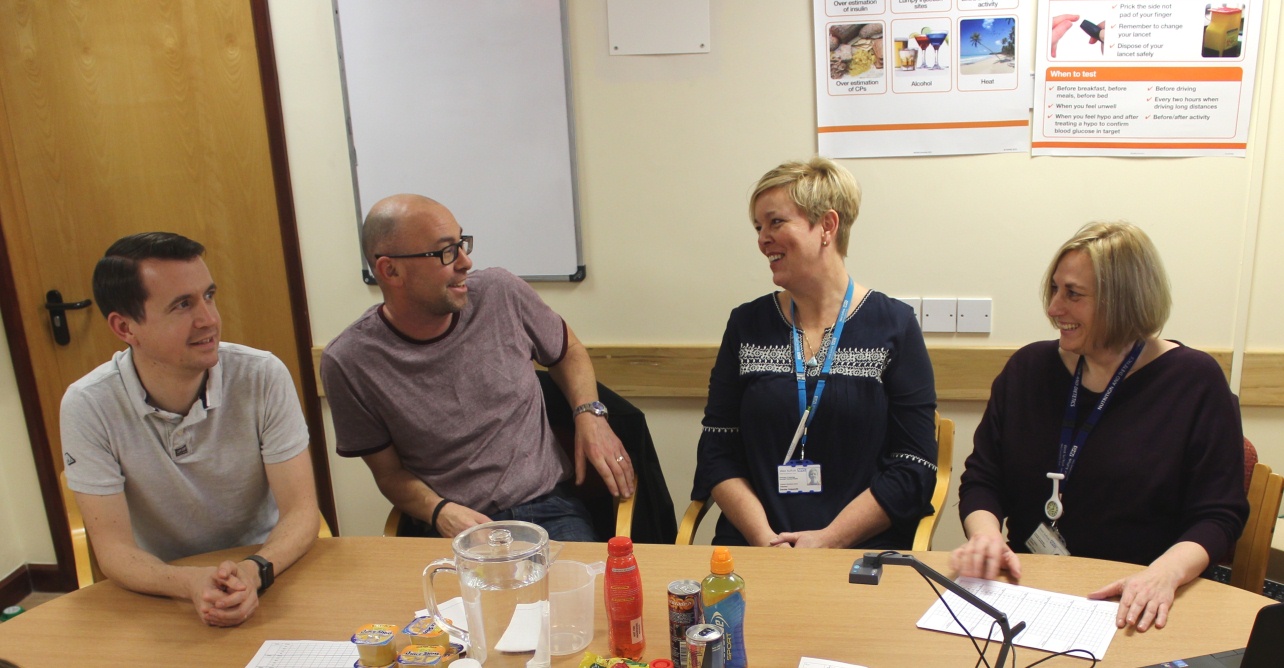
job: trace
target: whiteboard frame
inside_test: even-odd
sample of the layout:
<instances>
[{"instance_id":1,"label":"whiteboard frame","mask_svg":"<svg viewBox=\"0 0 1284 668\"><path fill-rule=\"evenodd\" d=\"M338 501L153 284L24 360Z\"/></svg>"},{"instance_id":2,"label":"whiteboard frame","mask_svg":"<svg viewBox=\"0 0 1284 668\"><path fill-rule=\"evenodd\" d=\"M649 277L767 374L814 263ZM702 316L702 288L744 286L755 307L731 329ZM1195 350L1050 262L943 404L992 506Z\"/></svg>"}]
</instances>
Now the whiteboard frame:
<instances>
[{"instance_id":1,"label":"whiteboard frame","mask_svg":"<svg viewBox=\"0 0 1284 668\"><path fill-rule=\"evenodd\" d=\"M571 65L569 54L569 21L566 0L558 0L561 46L562 79L564 94L568 156L571 224L573 237L575 271L569 274L551 273L522 274L522 278L528 281L583 281L586 277L581 228L581 218ZM360 238L364 209L361 194L358 160L350 98L350 90L340 17L340 1L355 5L355 0L331 0L348 146L350 170L354 197L357 250L362 268L362 281L375 286L375 280L361 248ZM475 7L484 2L496 2L500 0L453 0L461 6ZM450 206L457 206L462 203L443 202ZM430 196L440 195L433 193L424 193Z\"/></svg>"}]
</instances>

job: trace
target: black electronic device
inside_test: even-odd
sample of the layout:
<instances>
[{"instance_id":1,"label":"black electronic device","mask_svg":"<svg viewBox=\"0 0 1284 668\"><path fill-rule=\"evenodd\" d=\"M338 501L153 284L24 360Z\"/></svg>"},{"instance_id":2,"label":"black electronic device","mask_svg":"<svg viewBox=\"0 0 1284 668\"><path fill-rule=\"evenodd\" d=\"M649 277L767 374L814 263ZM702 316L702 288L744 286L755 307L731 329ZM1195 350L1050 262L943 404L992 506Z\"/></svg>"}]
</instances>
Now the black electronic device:
<instances>
[{"instance_id":1,"label":"black electronic device","mask_svg":"<svg viewBox=\"0 0 1284 668\"><path fill-rule=\"evenodd\" d=\"M1003 639L995 666L1004 666L1008 654L1011 650L1015 636L1025 629L1026 623L1022 621L1011 627L1007 615L940 573L921 562L911 555L902 554L894 551L868 552L854 563L849 574L849 584L878 584L881 578L883 565L902 565L911 566L924 577L936 582L995 620L1001 631Z\"/></svg>"},{"instance_id":2,"label":"black electronic device","mask_svg":"<svg viewBox=\"0 0 1284 668\"><path fill-rule=\"evenodd\" d=\"M1099 41L1101 38L1101 34L1100 26L1087 20L1083 20L1080 25L1081 29L1093 39Z\"/></svg>"},{"instance_id":3,"label":"black electronic device","mask_svg":"<svg viewBox=\"0 0 1284 668\"><path fill-rule=\"evenodd\" d=\"M1284 603L1276 603L1262 608L1257 615L1246 647L1244 648L1155 664L1146 668L1276 668L1284 655Z\"/></svg>"}]
</instances>

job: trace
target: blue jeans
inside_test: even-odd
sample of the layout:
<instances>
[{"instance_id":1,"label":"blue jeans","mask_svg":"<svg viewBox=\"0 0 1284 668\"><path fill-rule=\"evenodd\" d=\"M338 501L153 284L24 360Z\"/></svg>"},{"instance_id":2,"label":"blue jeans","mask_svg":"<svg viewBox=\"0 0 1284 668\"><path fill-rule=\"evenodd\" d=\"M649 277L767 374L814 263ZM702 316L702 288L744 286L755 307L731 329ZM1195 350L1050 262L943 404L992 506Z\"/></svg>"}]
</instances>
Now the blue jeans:
<instances>
[{"instance_id":1,"label":"blue jeans","mask_svg":"<svg viewBox=\"0 0 1284 668\"><path fill-rule=\"evenodd\" d=\"M566 541L591 542L597 541L587 509L581 500L570 494L564 482L546 494L506 510L488 514L493 521L513 520L534 523L544 528L551 540ZM430 537L440 537L440 533L426 521L404 514L397 530L397 536Z\"/></svg>"}]
</instances>

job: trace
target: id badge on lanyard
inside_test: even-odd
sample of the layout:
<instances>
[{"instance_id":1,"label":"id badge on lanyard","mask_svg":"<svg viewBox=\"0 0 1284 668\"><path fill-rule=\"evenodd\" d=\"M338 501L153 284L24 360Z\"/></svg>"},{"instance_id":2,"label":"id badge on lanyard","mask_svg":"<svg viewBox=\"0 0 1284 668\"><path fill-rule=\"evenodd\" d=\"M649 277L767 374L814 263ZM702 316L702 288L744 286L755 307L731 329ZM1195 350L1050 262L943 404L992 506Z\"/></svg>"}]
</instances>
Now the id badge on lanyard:
<instances>
[{"instance_id":1,"label":"id badge on lanyard","mask_svg":"<svg viewBox=\"0 0 1284 668\"><path fill-rule=\"evenodd\" d=\"M778 493L783 494L801 494L818 493L822 492L821 466L809 460L795 460L783 465L778 466Z\"/></svg>"},{"instance_id":2,"label":"id badge on lanyard","mask_svg":"<svg viewBox=\"0 0 1284 668\"><path fill-rule=\"evenodd\" d=\"M845 322L845 318L854 293L854 281L849 277L847 289L832 332L830 345L810 405L806 401L806 373L797 321L796 309L791 302L791 316L794 326L791 333L800 413L801 417L783 463L778 467L778 494L817 494L823 491L821 465L805 458L805 448L807 440L807 431L825 387ZM801 446L799 460L793 460L794 452Z\"/></svg>"},{"instance_id":3,"label":"id badge on lanyard","mask_svg":"<svg viewBox=\"0 0 1284 668\"><path fill-rule=\"evenodd\" d=\"M1082 355L1076 367L1073 386L1068 401L1061 434L1057 472L1049 472L1045 476L1052 480L1052 492L1044 507L1044 513L1050 522L1042 522L1026 542L1026 547L1036 554L1070 555L1068 548L1055 523L1064 515L1061 486L1069 477L1088 436L1103 414L1120 382L1124 379L1144 348L1144 341L1137 341L1124 359L1081 428L1076 430L1075 425L1078 415L1078 397L1082 382L1084 359Z\"/></svg>"}]
</instances>

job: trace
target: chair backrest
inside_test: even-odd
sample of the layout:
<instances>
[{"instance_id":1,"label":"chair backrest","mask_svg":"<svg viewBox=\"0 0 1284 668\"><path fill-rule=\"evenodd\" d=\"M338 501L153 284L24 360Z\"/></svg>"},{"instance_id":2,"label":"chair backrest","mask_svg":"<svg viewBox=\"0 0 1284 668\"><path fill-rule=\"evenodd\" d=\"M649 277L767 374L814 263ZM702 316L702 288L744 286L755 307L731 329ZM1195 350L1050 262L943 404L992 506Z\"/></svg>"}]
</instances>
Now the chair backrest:
<instances>
[{"instance_id":1,"label":"chair backrest","mask_svg":"<svg viewBox=\"0 0 1284 668\"><path fill-rule=\"evenodd\" d=\"M1235 556L1231 572L1231 585L1256 593L1262 594L1272 539L1284 490L1284 476L1273 473L1270 467L1259 461L1254 467L1248 494L1250 513L1242 534L1235 547Z\"/></svg>"},{"instance_id":2,"label":"chair backrest","mask_svg":"<svg viewBox=\"0 0 1284 668\"><path fill-rule=\"evenodd\" d=\"M78 588L82 588L106 579L100 569L93 552L92 545L84 525L83 517L72 491L67 484L65 471L59 474L61 494L71 536Z\"/></svg>"},{"instance_id":3,"label":"chair backrest","mask_svg":"<svg viewBox=\"0 0 1284 668\"><path fill-rule=\"evenodd\" d=\"M953 420L942 418L936 413L936 436L938 447L936 480L932 501L933 513L921 519L916 530L912 546L914 550L930 550L931 538L943 512L947 497L952 473L952 461L955 429ZM700 523L714 504L711 499L697 499L691 501L679 525L675 544L688 545L692 544Z\"/></svg>"},{"instance_id":4,"label":"chair backrest","mask_svg":"<svg viewBox=\"0 0 1284 668\"><path fill-rule=\"evenodd\" d=\"M938 412L935 417L936 421L936 434L938 449L935 486L931 502L933 513L921 519L915 534L912 550L930 550L932 538L944 512L951 480L955 430L954 422L950 419L942 418Z\"/></svg>"}]
</instances>

